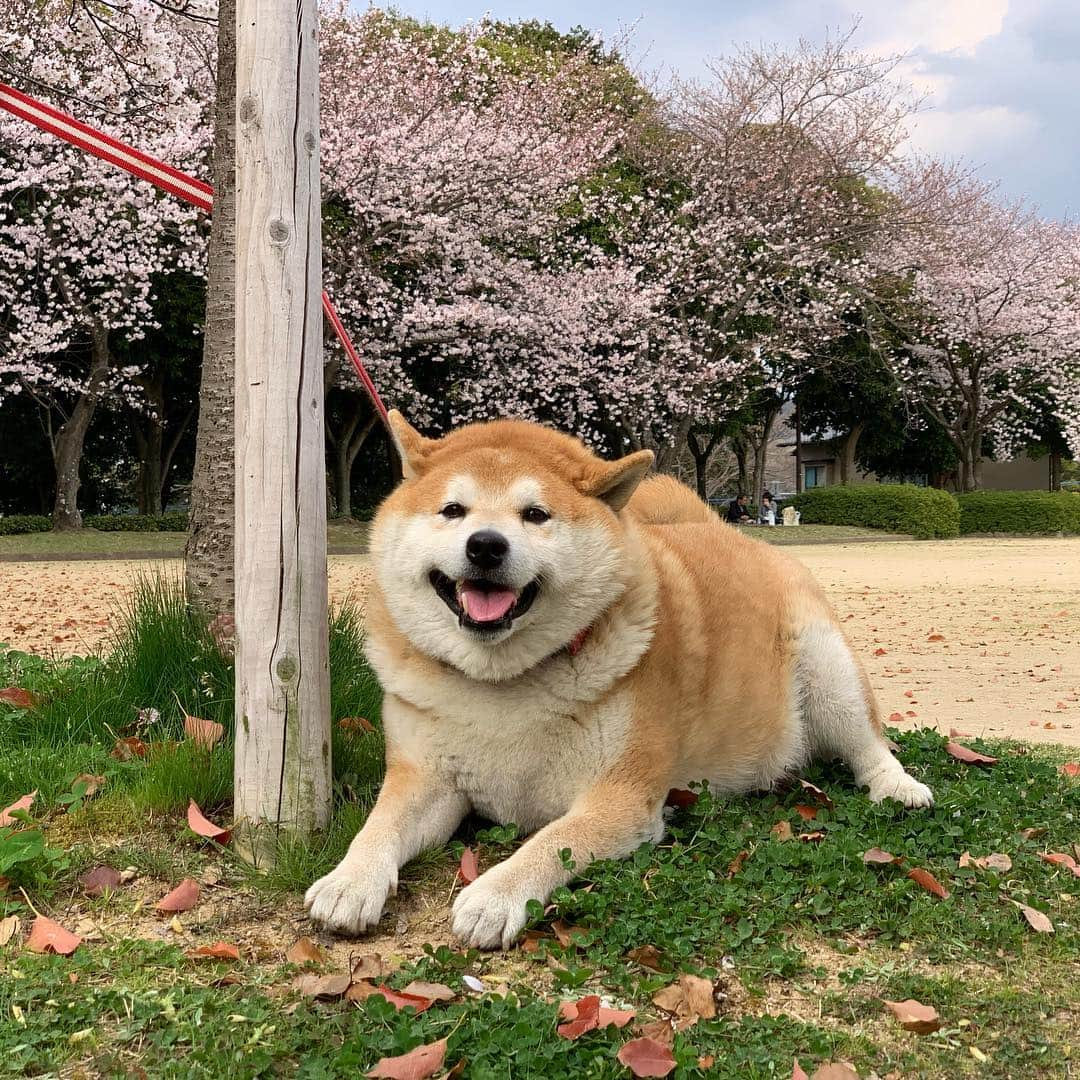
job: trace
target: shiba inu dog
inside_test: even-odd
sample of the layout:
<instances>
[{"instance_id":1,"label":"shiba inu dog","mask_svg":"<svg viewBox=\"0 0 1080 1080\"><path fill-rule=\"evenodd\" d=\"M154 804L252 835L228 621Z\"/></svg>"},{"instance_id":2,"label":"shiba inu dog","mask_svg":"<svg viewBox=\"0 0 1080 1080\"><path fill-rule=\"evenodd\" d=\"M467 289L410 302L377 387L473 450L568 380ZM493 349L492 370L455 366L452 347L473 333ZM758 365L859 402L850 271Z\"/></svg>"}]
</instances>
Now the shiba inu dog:
<instances>
[{"instance_id":1,"label":"shiba inu dog","mask_svg":"<svg viewBox=\"0 0 1080 1080\"><path fill-rule=\"evenodd\" d=\"M646 478L653 456L645 450L609 463L574 438L521 421L472 425L433 441L390 414L406 478L381 506L372 528L373 591L369 602L367 652L385 690L386 778L376 804L342 862L305 895L310 916L328 929L354 935L377 922L405 861L448 839L469 810L532 834L514 854L462 890L453 906L453 933L474 948L509 947L526 923L526 908L572 878L559 853L569 850L578 869L597 859L622 857L663 835L663 809L668 790L706 779L714 793L766 789L815 756L842 757L874 801L893 798L909 808L932 805L931 790L904 771L881 734L872 692L821 591L797 561L721 522L693 493L669 477Z\"/></svg>"}]
</instances>

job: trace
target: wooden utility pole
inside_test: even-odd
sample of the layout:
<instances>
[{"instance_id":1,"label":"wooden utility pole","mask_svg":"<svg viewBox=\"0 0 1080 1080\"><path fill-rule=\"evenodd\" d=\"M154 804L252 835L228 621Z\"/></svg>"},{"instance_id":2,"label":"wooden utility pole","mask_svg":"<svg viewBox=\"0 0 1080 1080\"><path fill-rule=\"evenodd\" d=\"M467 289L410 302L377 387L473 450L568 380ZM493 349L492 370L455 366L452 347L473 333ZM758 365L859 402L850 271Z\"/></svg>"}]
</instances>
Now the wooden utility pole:
<instances>
[{"instance_id":1,"label":"wooden utility pole","mask_svg":"<svg viewBox=\"0 0 1080 1080\"><path fill-rule=\"evenodd\" d=\"M325 482L323 418L317 0L237 0L236 382L236 730L235 809L245 854L262 863L271 857L277 828L306 833L327 825L330 807L330 755Z\"/></svg>"}]
</instances>

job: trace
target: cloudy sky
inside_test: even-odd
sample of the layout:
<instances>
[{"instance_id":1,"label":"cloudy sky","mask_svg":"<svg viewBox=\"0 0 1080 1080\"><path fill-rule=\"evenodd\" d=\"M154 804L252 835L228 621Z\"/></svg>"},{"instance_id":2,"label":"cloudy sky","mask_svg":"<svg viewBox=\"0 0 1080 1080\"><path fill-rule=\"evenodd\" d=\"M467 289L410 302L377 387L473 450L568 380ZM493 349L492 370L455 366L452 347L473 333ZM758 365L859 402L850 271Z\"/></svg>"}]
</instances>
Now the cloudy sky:
<instances>
[{"instance_id":1,"label":"cloudy sky","mask_svg":"<svg viewBox=\"0 0 1080 1080\"><path fill-rule=\"evenodd\" d=\"M404 13L457 26L486 14L503 19L539 18L564 29L581 23L611 39L633 27L631 54L640 67L702 77L706 61L743 42L791 42L802 36L817 40L827 28L849 28L854 18L861 18L857 43L866 50L908 53L903 75L932 95L911 136L917 146L936 155L967 158L986 178L999 181L1004 195L1026 197L1050 217L1077 216L1080 200L1080 0L590 0L395 0L391 6Z\"/></svg>"}]
</instances>

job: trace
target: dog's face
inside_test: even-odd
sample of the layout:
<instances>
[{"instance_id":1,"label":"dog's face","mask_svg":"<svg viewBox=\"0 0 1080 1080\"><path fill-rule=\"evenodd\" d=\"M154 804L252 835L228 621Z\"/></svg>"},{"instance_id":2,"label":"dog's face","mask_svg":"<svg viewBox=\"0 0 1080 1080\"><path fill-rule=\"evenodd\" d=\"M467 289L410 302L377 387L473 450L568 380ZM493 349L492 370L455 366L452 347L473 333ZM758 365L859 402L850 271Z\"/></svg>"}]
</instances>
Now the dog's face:
<instances>
[{"instance_id":1,"label":"dog's face","mask_svg":"<svg viewBox=\"0 0 1080 1080\"><path fill-rule=\"evenodd\" d=\"M372 543L376 580L393 621L416 649L452 665L473 678L495 681L518 676L568 644L618 598L626 584L624 525L617 515L649 468L653 457L647 450L616 462L603 462L574 439L531 424L510 420L466 427L440 440L425 440L393 412L392 427L404 466L405 480L383 504L375 520Z\"/></svg>"}]
</instances>

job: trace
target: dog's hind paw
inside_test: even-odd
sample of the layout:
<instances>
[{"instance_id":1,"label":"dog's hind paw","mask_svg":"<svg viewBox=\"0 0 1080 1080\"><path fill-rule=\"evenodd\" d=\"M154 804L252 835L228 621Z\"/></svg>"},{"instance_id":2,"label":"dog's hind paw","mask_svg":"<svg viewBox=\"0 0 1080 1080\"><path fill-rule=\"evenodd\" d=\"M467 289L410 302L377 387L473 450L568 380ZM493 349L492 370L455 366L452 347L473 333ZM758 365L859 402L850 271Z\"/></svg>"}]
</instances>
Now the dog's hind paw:
<instances>
[{"instance_id":1,"label":"dog's hind paw","mask_svg":"<svg viewBox=\"0 0 1080 1080\"><path fill-rule=\"evenodd\" d=\"M482 949L510 948L526 924L527 918L526 908L528 897L520 897L513 891L500 886L495 880L489 881L490 871L463 890L454 903L452 929L454 936L467 946Z\"/></svg>"},{"instance_id":2,"label":"dog's hind paw","mask_svg":"<svg viewBox=\"0 0 1080 1080\"><path fill-rule=\"evenodd\" d=\"M346 935L358 935L378 922L388 895L396 886L396 874L389 863L384 865L374 862L364 865L342 862L336 869L313 884L305 895L305 906L314 922L331 931Z\"/></svg>"},{"instance_id":3,"label":"dog's hind paw","mask_svg":"<svg viewBox=\"0 0 1080 1080\"><path fill-rule=\"evenodd\" d=\"M875 803L890 799L900 802L905 808L912 809L931 807L934 803L934 797L930 788L904 772L895 773L891 771L870 784L869 795L870 800Z\"/></svg>"}]
</instances>

